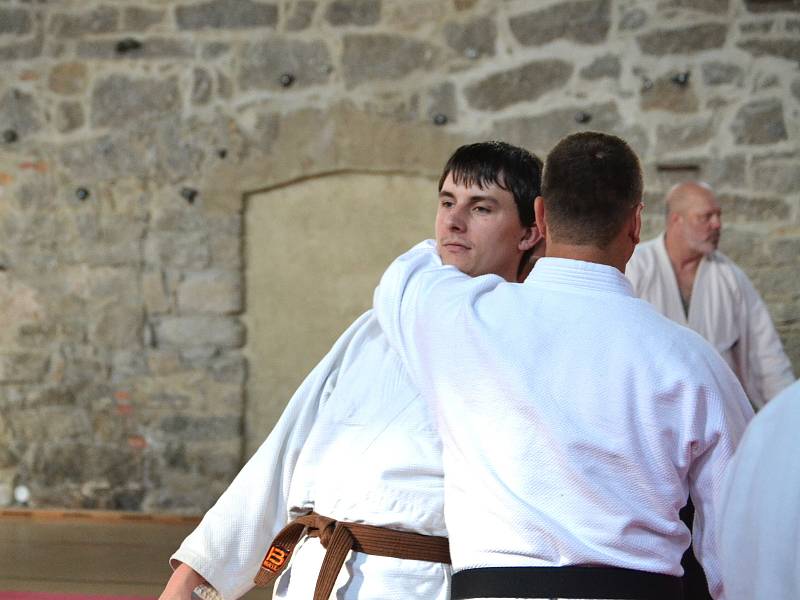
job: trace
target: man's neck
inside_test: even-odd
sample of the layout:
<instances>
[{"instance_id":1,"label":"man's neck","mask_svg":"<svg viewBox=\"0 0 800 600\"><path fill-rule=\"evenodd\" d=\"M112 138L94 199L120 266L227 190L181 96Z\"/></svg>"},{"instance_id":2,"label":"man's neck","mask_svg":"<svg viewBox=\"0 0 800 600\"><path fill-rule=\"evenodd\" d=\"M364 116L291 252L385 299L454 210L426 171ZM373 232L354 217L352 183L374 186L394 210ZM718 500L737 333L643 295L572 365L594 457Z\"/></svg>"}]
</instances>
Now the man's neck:
<instances>
[{"instance_id":1,"label":"man's neck","mask_svg":"<svg viewBox=\"0 0 800 600\"><path fill-rule=\"evenodd\" d=\"M612 246L607 249L602 249L595 246L587 245L576 245L556 242L551 240L548 243L546 257L563 258L607 265L617 268L620 272L624 273L628 257L624 258Z\"/></svg>"},{"instance_id":2,"label":"man's neck","mask_svg":"<svg viewBox=\"0 0 800 600\"><path fill-rule=\"evenodd\" d=\"M704 255L687 247L675 236L670 235L670 231L666 231L664 240L667 253L675 275L685 313L688 319L689 308L695 280L700 263L704 257Z\"/></svg>"}]
</instances>

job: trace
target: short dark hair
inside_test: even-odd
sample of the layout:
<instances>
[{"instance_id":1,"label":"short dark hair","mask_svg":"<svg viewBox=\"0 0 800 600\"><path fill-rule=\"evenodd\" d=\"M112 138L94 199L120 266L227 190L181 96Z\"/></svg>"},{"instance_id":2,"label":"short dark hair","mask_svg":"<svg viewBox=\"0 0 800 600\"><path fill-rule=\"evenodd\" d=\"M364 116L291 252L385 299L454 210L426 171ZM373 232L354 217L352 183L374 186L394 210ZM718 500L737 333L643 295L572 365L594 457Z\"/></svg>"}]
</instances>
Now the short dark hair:
<instances>
[{"instance_id":1,"label":"short dark hair","mask_svg":"<svg viewBox=\"0 0 800 600\"><path fill-rule=\"evenodd\" d=\"M440 192L449 173L455 184L469 186L475 184L482 188L494 184L511 193L516 204L521 224L526 227L533 226L535 219L533 207L534 199L540 194L541 178L543 164L539 158L525 149L500 141L489 141L464 145L458 148L449 159L444 168L439 183Z\"/></svg>"},{"instance_id":2,"label":"short dark hair","mask_svg":"<svg viewBox=\"0 0 800 600\"><path fill-rule=\"evenodd\" d=\"M604 249L619 232L630 210L641 201L643 189L642 171L637 156L625 141L615 136L597 132L581 132L564 137L548 154L544 168L542 191L547 217L548 228L554 240L579 245L593 245Z\"/></svg>"}]
</instances>

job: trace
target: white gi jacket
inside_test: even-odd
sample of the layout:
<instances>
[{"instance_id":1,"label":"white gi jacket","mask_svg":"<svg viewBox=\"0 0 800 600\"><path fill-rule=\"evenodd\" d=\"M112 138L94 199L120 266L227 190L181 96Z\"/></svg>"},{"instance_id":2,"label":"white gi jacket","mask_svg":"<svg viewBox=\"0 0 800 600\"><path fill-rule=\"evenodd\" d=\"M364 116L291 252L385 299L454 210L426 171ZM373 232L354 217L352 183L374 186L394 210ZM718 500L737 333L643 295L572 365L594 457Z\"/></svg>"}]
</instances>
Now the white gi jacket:
<instances>
[{"instance_id":1,"label":"white gi jacket","mask_svg":"<svg viewBox=\"0 0 800 600\"><path fill-rule=\"evenodd\" d=\"M626 269L626 276L632 282L635 294L654 305L657 310L672 320L696 331L713 345L737 375L751 402L756 408L760 408L775 395L794 381L792 369L764 302L744 272L722 253L715 251L700 261L694 284L687 317L684 310L676 277L666 249L663 235L638 246Z\"/></svg>"},{"instance_id":2,"label":"white gi jacket","mask_svg":"<svg viewBox=\"0 0 800 600\"><path fill-rule=\"evenodd\" d=\"M678 514L691 492L697 510L694 526L695 550L707 574L713 597L723 597L713 526L719 481L752 412L737 378L711 347L694 332L675 325L633 294L629 281L614 267L574 260L541 258L524 284L508 283L493 274L471 278L441 263L430 241L401 256L389 267L375 293L374 306L384 332L399 353L423 396L434 405L442 439L445 480L445 519L449 530L453 569L510 566L608 565L681 576L680 559L691 538Z\"/></svg>"},{"instance_id":3,"label":"white gi jacket","mask_svg":"<svg viewBox=\"0 0 800 600\"><path fill-rule=\"evenodd\" d=\"M800 428L800 382L796 382L771 401L749 425L730 465L723 482L718 523L720 556L723 578L729 600L778 599L800 599L800 444L797 439Z\"/></svg>"},{"instance_id":4,"label":"white gi jacket","mask_svg":"<svg viewBox=\"0 0 800 600\"><path fill-rule=\"evenodd\" d=\"M440 442L427 407L409 381L398 355L389 347L371 311L359 318L342 336L295 393L274 430L170 560L174 567L180 560L201 574L228 600L235 599L249 590L272 539L288 520L313 510L328 517L445 537ZM449 598L450 569L447 565L366 555L353 552L346 562L331 596L340 599L418 598L441 600ZM298 545L290 566L275 586L275 598L311 599L324 552L317 538Z\"/></svg>"}]
</instances>

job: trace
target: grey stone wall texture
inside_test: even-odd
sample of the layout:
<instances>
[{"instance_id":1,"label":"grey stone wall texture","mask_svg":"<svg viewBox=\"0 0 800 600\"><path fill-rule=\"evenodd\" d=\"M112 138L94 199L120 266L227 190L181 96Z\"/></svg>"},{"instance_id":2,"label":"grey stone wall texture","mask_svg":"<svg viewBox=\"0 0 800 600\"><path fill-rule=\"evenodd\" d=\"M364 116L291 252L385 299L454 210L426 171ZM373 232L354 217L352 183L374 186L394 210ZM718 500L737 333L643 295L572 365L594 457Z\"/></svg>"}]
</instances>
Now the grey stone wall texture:
<instances>
[{"instance_id":1,"label":"grey stone wall texture","mask_svg":"<svg viewBox=\"0 0 800 600\"><path fill-rule=\"evenodd\" d=\"M767 302L795 368L800 371L800 8L799 0L179 0L1 0L0 5L0 506L14 505L13 487L28 486L31 506L195 513L208 508L242 464L247 365L243 352L243 192L339 168L398 169L434 173L460 140L502 138L544 154L561 136L584 128L623 135L639 153L646 169L647 235L656 234L662 222L662 195L674 181L699 176L717 187L724 209L723 249L747 271Z\"/></svg>"}]
</instances>

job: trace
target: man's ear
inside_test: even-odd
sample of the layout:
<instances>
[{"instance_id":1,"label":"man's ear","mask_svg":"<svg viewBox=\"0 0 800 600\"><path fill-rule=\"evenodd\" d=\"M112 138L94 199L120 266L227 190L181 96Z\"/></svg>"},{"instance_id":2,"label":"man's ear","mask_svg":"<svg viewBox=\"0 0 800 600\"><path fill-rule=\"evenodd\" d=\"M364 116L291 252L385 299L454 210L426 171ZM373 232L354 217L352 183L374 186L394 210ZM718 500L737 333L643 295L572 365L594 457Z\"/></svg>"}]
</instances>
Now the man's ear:
<instances>
[{"instance_id":1,"label":"man's ear","mask_svg":"<svg viewBox=\"0 0 800 600\"><path fill-rule=\"evenodd\" d=\"M534 208L535 222L538 230L543 237L547 237L547 228L545 212L544 200L542 196L537 196L534 201Z\"/></svg>"},{"instance_id":2,"label":"man's ear","mask_svg":"<svg viewBox=\"0 0 800 600\"><path fill-rule=\"evenodd\" d=\"M629 225L629 238L634 245L638 244L640 242L640 238L642 222L641 216L645 205L640 201L634 209Z\"/></svg>"},{"instance_id":3,"label":"man's ear","mask_svg":"<svg viewBox=\"0 0 800 600\"><path fill-rule=\"evenodd\" d=\"M518 245L518 249L523 252L527 251L533 248L541 241L543 237L537 226L535 224L525 228L525 232Z\"/></svg>"}]
</instances>

